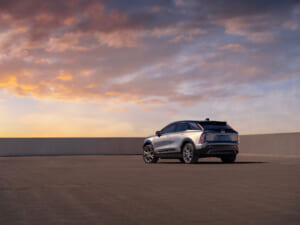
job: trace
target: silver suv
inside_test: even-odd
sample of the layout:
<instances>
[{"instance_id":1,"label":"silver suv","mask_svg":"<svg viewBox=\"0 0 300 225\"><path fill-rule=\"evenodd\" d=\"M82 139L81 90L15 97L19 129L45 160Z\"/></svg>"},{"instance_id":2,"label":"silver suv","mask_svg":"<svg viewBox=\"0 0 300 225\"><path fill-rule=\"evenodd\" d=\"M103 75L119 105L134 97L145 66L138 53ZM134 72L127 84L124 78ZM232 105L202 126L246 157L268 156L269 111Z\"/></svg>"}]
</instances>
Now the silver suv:
<instances>
[{"instance_id":1,"label":"silver suv","mask_svg":"<svg viewBox=\"0 0 300 225\"><path fill-rule=\"evenodd\" d=\"M176 158L182 162L188 164L197 162L199 157L219 157L225 163L232 163L234 162L239 151L239 138L238 133L225 122L219 121L211 121L207 119L203 121L180 121L174 122L168 125L161 130L156 132L156 135L148 137L144 140L143 151L143 158L146 163L156 163L160 157L165 159Z\"/></svg>"}]
</instances>

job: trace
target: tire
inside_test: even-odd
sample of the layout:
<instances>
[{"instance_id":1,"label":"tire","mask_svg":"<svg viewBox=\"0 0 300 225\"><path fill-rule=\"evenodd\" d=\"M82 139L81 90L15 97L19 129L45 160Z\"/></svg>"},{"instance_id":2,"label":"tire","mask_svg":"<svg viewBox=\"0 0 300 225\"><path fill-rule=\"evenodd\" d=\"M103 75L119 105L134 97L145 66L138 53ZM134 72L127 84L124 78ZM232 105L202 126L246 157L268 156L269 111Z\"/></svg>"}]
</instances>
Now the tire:
<instances>
[{"instance_id":1,"label":"tire","mask_svg":"<svg viewBox=\"0 0 300 225\"><path fill-rule=\"evenodd\" d=\"M181 163L185 163L184 159L183 158L179 158L179 160Z\"/></svg>"},{"instance_id":2,"label":"tire","mask_svg":"<svg viewBox=\"0 0 300 225\"><path fill-rule=\"evenodd\" d=\"M143 147L143 158L144 162L148 164L153 163L157 163L157 162L159 158L155 156L154 155L154 150L152 145L150 144L148 144Z\"/></svg>"},{"instance_id":3,"label":"tire","mask_svg":"<svg viewBox=\"0 0 300 225\"><path fill-rule=\"evenodd\" d=\"M232 155L221 156L221 159L223 163L234 163L236 159L236 154L232 154Z\"/></svg>"},{"instance_id":4,"label":"tire","mask_svg":"<svg viewBox=\"0 0 300 225\"><path fill-rule=\"evenodd\" d=\"M184 144L184 145L182 149L182 161L183 159L184 163L189 164L194 163L198 161L198 157L195 153L195 149L193 144L191 143L188 143Z\"/></svg>"}]
</instances>

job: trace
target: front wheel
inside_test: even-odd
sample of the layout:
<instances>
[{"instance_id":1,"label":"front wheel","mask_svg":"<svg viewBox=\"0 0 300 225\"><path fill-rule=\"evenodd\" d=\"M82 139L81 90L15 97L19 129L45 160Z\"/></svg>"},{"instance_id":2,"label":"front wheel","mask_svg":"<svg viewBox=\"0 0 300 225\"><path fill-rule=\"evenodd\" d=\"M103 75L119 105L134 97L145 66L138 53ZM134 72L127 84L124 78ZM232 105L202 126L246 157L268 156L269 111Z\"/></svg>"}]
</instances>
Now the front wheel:
<instances>
[{"instance_id":1,"label":"front wheel","mask_svg":"<svg viewBox=\"0 0 300 225\"><path fill-rule=\"evenodd\" d=\"M236 154L231 154L233 155L229 155L221 156L221 159L223 163L234 163L236 159Z\"/></svg>"},{"instance_id":2,"label":"front wheel","mask_svg":"<svg viewBox=\"0 0 300 225\"><path fill-rule=\"evenodd\" d=\"M182 158L184 162L184 163L189 164L197 162L198 158L198 157L195 153L194 145L191 143L187 143L183 146L182 153Z\"/></svg>"},{"instance_id":3,"label":"front wheel","mask_svg":"<svg viewBox=\"0 0 300 225\"><path fill-rule=\"evenodd\" d=\"M143 149L143 159L145 163L155 163L157 162L159 158L154 155L154 153L153 146L149 144L148 144L144 146Z\"/></svg>"}]
</instances>

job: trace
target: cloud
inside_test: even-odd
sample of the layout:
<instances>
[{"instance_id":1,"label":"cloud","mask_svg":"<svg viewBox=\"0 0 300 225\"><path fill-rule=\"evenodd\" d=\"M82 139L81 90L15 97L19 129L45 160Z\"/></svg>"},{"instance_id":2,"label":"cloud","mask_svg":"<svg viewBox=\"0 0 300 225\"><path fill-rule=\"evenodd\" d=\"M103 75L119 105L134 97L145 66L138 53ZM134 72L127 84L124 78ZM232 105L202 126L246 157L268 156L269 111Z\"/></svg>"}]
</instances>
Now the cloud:
<instances>
[{"instance_id":1,"label":"cloud","mask_svg":"<svg viewBox=\"0 0 300 225\"><path fill-rule=\"evenodd\" d=\"M152 112L158 112L163 113L167 116L170 116L175 115L178 111L175 109L156 109L148 107L144 107L139 109L143 110L141 111Z\"/></svg>"},{"instance_id":2,"label":"cloud","mask_svg":"<svg viewBox=\"0 0 300 225\"><path fill-rule=\"evenodd\" d=\"M233 34L237 35L244 36L250 41L254 43L269 43L275 41L275 34L272 28L276 28L271 22L267 23L261 21L271 20L270 18L264 15L265 16L259 16L241 17L226 19L219 22L221 24L225 27L225 32L229 34Z\"/></svg>"},{"instance_id":3,"label":"cloud","mask_svg":"<svg viewBox=\"0 0 300 225\"><path fill-rule=\"evenodd\" d=\"M299 110L298 100L300 61L300 1L255 0L251 1L230 0L225 1L191 0L150 0L146 1L134 0L123 1L119 0L64 0L41 1L33 0L16 0L0 1L0 98L5 100L1 105L2 124L6 130L0 129L2 135L23 136L112 136L145 135L173 120L192 117L196 119L209 117L219 119L231 120L241 125L235 126L243 132L257 129L257 117L262 129L270 129L272 122L283 117L292 119L287 123L278 125L278 129L287 125L296 131L299 123L296 118ZM152 125L145 127L145 121L149 121Z\"/></svg>"},{"instance_id":4,"label":"cloud","mask_svg":"<svg viewBox=\"0 0 300 225\"><path fill-rule=\"evenodd\" d=\"M243 46L239 44L229 44L225 45L221 47L220 46L220 50L227 50L237 52L245 52L246 50L247 49Z\"/></svg>"},{"instance_id":5,"label":"cloud","mask_svg":"<svg viewBox=\"0 0 300 225\"><path fill-rule=\"evenodd\" d=\"M294 47L299 45L299 3L295 1L228 1L224 2L198 1L127 1L61 1L44 1L25 0L0 1L0 88L12 94L20 96L31 96L41 99L57 99L67 101L92 101L103 104L112 110L125 109L118 106L122 104L147 106L146 108L175 104L190 106L198 102L217 101L230 98L244 100L248 99L239 96L251 96L250 93L242 93L239 87L245 84L267 83L276 80L290 79L299 76L299 50Z\"/></svg>"},{"instance_id":6,"label":"cloud","mask_svg":"<svg viewBox=\"0 0 300 225\"><path fill-rule=\"evenodd\" d=\"M88 47L80 45L80 41L81 35L78 33L67 33L60 37L51 37L47 43L46 51L53 52L63 52L67 50L78 51L84 51L88 49Z\"/></svg>"},{"instance_id":7,"label":"cloud","mask_svg":"<svg viewBox=\"0 0 300 225\"><path fill-rule=\"evenodd\" d=\"M158 100L153 100L149 99L151 100L141 100L132 102L132 104L141 105L157 105L157 106L161 105L165 105L167 103L164 101L156 99Z\"/></svg>"},{"instance_id":8,"label":"cloud","mask_svg":"<svg viewBox=\"0 0 300 225\"><path fill-rule=\"evenodd\" d=\"M139 36L141 36L142 35L138 32L126 31L115 31L113 32L107 33L103 32L99 32L97 35L97 37L101 45L106 45L109 47L121 48L124 47L138 47L140 43L139 42Z\"/></svg>"},{"instance_id":9,"label":"cloud","mask_svg":"<svg viewBox=\"0 0 300 225\"><path fill-rule=\"evenodd\" d=\"M143 107L145 108L141 108L141 110L149 112L154 112L154 109L147 107Z\"/></svg>"},{"instance_id":10,"label":"cloud","mask_svg":"<svg viewBox=\"0 0 300 225\"><path fill-rule=\"evenodd\" d=\"M107 108L106 111L111 112L127 112L130 110L127 108Z\"/></svg>"},{"instance_id":11,"label":"cloud","mask_svg":"<svg viewBox=\"0 0 300 225\"><path fill-rule=\"evenodd\" d=\"M58 79L64 81L71 81L73 78L72 74L64 71L60 73L59 76L55 77Z\"/></svg>"},{"instance_id":12,"label":"cloud","mask_svg":"<svg viewBox=\"0 0 300 225\"><path fill-rule=\"evenodd\" d=\"M262 97L260 96L256 96L242 95L244 96L240 96L232 97L229 99L232 101L241 101L255 98Z\"/></svg>"}]
</instances>

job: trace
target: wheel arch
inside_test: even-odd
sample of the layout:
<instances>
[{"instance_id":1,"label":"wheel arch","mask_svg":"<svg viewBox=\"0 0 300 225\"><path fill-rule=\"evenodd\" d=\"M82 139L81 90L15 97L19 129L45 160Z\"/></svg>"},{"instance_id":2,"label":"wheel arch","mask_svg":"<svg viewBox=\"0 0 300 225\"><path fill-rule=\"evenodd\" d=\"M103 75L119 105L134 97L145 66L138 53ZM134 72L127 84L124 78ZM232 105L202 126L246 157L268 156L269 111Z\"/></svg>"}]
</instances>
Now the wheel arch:
<instances>
[{"instance_id":1,"label":"wheel arch","mask_svg":"<svg viewBox=\"0 0 300 225\"><path fill-rule=\"evenodd\" d=\"M191 138L184 138L180 146L180 152L182 152L183 148L183 146L187 143L191 143L193 146L195 150L196 148L194 142Z\"/></svg>"},{"instance_id":2,"label":"wheel arch","mask_svg":"<svg viewBox=\"0 0 300 225\"><path fill-rule=\"evenodd\" d=\"M149 144L153 146L152 142L149 140L148 140L143 144L143 148L144 147Z\"/></svg>"}]
</instances>

